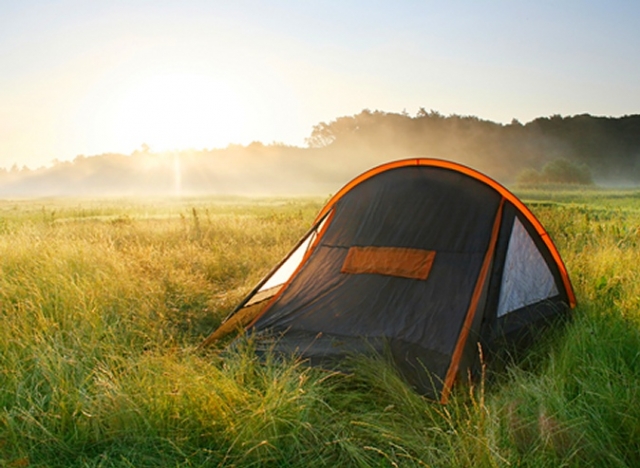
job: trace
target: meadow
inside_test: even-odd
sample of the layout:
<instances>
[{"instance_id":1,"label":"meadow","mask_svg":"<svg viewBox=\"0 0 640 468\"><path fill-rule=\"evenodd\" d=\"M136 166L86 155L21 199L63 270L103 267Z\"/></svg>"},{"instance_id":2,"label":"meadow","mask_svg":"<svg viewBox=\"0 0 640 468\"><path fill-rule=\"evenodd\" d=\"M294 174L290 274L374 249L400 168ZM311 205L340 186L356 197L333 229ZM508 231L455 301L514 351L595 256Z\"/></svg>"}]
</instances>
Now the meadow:
<instances>
[{"instance_id":1,"label":"meadow","mask_svg":"<svg viewBox=\"0 0 640 468\"><path fill-rule=\"evenodd\" d=\"M351 362L352 374L313 370L297 360L258 362L247 339L228 351L222 347L198 350L199 343L306 231L325 200L318 198L275 199L215 198L146 199L49 199L0 201L0 467L223 466L426 466L441 467L640 466L640 192L592 190L588 192L555 190L519 192L550 233L567 265L579 302L572 319L548 333L534 348L504 369L492 369L490 362L483 379L457 386L446 407L413 393L383 359L363 358Z\"/></svg>"}]
</instances>

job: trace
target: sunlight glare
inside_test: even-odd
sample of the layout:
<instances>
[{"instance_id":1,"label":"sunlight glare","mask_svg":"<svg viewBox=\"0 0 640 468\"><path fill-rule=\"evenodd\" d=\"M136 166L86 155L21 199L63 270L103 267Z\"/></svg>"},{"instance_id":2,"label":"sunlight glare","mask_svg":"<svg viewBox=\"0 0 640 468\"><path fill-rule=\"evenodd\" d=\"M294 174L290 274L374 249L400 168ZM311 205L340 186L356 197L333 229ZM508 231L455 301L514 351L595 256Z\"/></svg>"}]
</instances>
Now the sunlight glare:
<instances>
[{"instance_id":1,"label":"sunlight glare","mask_svg":"<svg viewBox=\"0 0 640 468\"><path fill-rule=\"evenodd\" d=\"M112 120L115 133L121 141L138 145L145 142L155 151L179 149L225 147L230 143L240 141L247 138L243 135L244 125L244 107L242 101L231 86L204 75L175 73L158 75L139 80L129 86L116 98L112 108Z\"/></svg>"},{"instance_id":2,"label":"sunlight glare","mask_svg":"<svg viewBox=\"0 0 640 468\"><path fill-rule=\"evenodd\" d=\"M173 156L174 158L174 169L173 167L174 175L174 196L180 196L182 192L182 174L180 158L180 152L175 152Z\"/></svg>"}]
</instances>

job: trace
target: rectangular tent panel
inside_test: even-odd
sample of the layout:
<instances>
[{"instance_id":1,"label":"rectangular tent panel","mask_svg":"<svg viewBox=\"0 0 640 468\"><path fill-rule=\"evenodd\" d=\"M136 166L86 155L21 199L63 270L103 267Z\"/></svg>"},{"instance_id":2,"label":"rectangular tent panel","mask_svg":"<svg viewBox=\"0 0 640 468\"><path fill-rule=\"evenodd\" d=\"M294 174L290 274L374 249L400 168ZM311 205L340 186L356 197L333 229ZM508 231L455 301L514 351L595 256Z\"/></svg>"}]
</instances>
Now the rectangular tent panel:
<instances>
[{"instance_id":1,"label":"rectangular tent panel","mask_svg":"<svg viewBox=\"0 0 640 468\"><path fill-rule=\"evenodd\" d=\"M421 280L427 279L435 257L435 252L430 250L407 248L366 246L368 247L354 246L349 249L340 273L357 274L379 274Z\"/></svg>"}]
</instances>

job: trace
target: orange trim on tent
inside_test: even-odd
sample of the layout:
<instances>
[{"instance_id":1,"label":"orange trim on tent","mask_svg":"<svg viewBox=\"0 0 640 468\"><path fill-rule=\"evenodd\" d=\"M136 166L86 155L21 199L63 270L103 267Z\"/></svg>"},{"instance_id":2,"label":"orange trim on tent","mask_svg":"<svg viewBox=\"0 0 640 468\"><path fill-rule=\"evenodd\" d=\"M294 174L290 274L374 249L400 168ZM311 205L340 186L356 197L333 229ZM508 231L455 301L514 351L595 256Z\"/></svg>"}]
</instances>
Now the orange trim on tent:
<instances>
[{"instance_id":1,"label":"orange trim on tent","mask_svg":"<svg viewBox=\"0 0 640 468\"><path fill-rule=\"evenodd\" d=\"M266 313L279 298L292 282L294 277L297 275L317 246L320 240L329 226L336 211L332 211L328 216L321 229L317 234L316 237L305 253L301 261L289 278L277 293L272 297L264 308L245 328L247 330L254 326L257 321ZM318 218L313 224L317 224L321 218Z\"/></svg>"},{"instance_id":2,"label":"orange trim on tent","mask_svg":"<svg viewBox=\"0 0 640 468\"><path fill-rule=\"evenodd\" d=\"M478 305L488 274L495 249L502 219L502 215L505 198L502 198L495 217L489 244L471 299L469 307L457 342L452 356L451 363L447 372L444 382L441 399L441 403L446 404L458 371L459 365L466 343L477 309Z\"/></svg>"},{"instance_id":3,"label":"orange trim on tent","mask_svg":"<svg viewBox=\"0 0 640 468\"><path fill-rule=\"evenodd\" d=\"M551 238L532 212L514 195L502 185L489 177L475 170L460 164L444 160L424 158L414 158L390 162L376 167L358 176L344 186L340 191L335 194L320 212L316 218L316 223L348 192L356 186L363 182L380 173L397 168L412 166L427 166L447 169L467 175L488 185L494 189L515 206L529 221L545 243L557 265L568 297L570 308L575 307L576 301L573 289L565 266Z\"/></svg>"}]
</instances>

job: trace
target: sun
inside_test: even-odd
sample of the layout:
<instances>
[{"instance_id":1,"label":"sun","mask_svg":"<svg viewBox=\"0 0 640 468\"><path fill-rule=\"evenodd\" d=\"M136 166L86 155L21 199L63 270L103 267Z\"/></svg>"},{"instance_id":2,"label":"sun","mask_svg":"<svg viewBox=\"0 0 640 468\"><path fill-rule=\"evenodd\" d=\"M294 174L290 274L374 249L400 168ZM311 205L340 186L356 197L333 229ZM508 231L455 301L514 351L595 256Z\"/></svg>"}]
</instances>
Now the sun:
<instances>
[{"instance_id":1,"label":"sun","mask_svg":"<svg viewBox=\"0 0 640 468\"><path fill-rule=\"evenodd\" d=\"M131 82L114 96L113 101L109 104L112 130L120 142L126 142L137 146L144 142L155 151L179 149L224 147L233 142L239 142L245 140L245 108L241 98L231 85L220 81L211 76L200 74L174 73L163 73L139 78Z\"/></svg>"}]
</instances>

